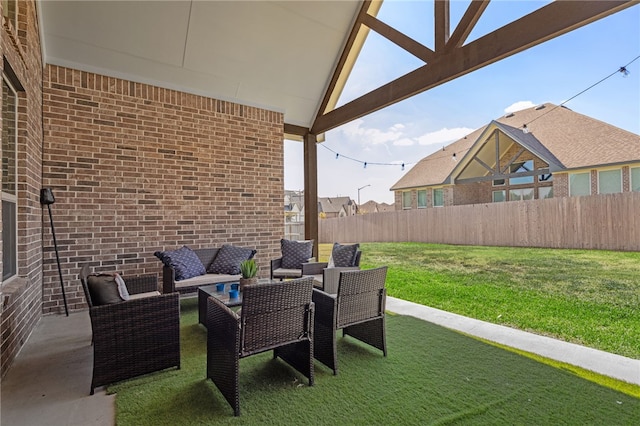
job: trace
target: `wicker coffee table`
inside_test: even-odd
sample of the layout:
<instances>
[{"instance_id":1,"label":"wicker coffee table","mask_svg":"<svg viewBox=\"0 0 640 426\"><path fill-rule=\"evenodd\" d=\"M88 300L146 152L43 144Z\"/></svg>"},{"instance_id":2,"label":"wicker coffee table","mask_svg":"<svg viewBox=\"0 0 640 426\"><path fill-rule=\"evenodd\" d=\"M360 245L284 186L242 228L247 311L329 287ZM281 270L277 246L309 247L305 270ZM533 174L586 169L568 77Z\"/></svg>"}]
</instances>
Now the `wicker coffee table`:
<instances>
[{"instance_id":1,"label":"wicker coffee table","mask_svg":"<svg viewBox=\"0 0 640 426\"><path fill-rule=\"evenodd\" d=\"M200 323L206 326L206 319L207 301L208 297L214 297L224 303L225 305L230 307L241 306L242 302L242 295L240 292L237 298L230 298L229 293L232 284L240 284L236 282L232 283L224 283L224 290L220 292L217 289L217 284L202 286L198 288L199 323Z\"/></svg>"}]
</instances>

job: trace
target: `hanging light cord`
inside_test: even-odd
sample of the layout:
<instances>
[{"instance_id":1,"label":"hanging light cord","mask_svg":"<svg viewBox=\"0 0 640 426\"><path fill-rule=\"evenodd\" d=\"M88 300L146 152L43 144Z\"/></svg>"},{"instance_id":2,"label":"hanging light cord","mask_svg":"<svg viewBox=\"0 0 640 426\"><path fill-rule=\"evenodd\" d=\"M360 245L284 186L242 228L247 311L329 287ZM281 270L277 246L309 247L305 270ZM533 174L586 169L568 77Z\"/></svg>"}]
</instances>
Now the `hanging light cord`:
<instances>
[{"instance_id":1,"label":"hanging light cord","mask_svg":"<svg viewBox=\"0 0 640 426\"><path fill-rule=\"evenodd\" d=\"M600 84L616 74L621 73L626 77L629 73L627 67L634 62L639 59L640 59L640 55L637 56L625 65L620 67L610 74L570 98L551 109L540 115L528 122L523 125L523 129L527 129L527 125L531 123L545 115L551 112L557 108L562 106L596 86Z\"/></svg>"},{"instance_id":2,"label":"hanging light cord","mask_svg":"<svg viewBox=\"0 0 640 426\"><path fill-rule=\"evenodd\" d=\"M619 73L626 77L629 73L627 67L640 58L640 54L625 65L620 67L613 72L570 98L533 119L522 126L523 131L529 133L528 125L545 115L562 106L596 86L602 83L613 76ZM403 171L406 166L416 164L415 162L410 163L400 162L391 163L375 162L369 162L357 159L349 156L343 155L330 148L324 143L316 143L319 145L335 154L335 158L338 159L342 157L358 163L363 164L365 169L368 165L391 166L400 166ZM457 161L457 154L466 152L468 150L464 150L457 153L453 152L452 157L453 161ZM443 151L446 149L443 146Z\"/></svg>"}]
</instances>

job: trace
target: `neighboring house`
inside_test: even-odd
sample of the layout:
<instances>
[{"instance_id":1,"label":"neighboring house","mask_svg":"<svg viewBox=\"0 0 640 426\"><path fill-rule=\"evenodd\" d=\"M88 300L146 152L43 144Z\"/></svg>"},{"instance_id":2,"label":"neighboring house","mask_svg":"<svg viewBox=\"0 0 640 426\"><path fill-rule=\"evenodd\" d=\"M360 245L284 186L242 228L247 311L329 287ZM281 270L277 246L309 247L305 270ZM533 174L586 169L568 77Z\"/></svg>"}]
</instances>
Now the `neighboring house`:
<instances>
[{"instance_id":1,"label":"neighboring house","mask_svg":"<svg viewBox=\"0 0 640 426\"><path fill-rule=\"evenodd\" d=\"M372 200L365 203L361 204L358 209L358 214L368 214L395 210L394 205L390 205L386 203L378 203Z\"/></svg>"},{"instance_id":2,"label":"neighboring house","mask_svg":"<svg viewBox=\"0 0 640 426\"><path fill-rule=\"evenodd\" d=\"M357 214L357 203L349 198L351 197L318 197L318 213L321 218L330 218L350 216Z\"/></svg>"},{"instance_id":3,"label":"neighboring house","mask_svg":"<svg viewBox=\"0 0 640 426\"><path fill-rule=\"evenodd\" d=\"M395 192L396 210L572 196L636 191L640 191L640 136L575 112L565 107L547 103L536 107L507 114L461 139L422 159L395 184L390 189Z\"/></svg>"},{"instance_id":4,"label":"neighboring house","mask_svg":"<svg viewBox=\"0 0 640 426\"><path fill-rule=\"evenodd\" d=\"M299 191L285 190L284 201L284 238L294 240L303 240L305 235L305 222L304 195L304 191Z\"/></svg>"},{"instance_id":5,"label":"neighboring house","mask_svg":"<svg viewBox=\"0 0 640 426\"><path fill-rule=\"evenodd\" d=\"M379 203L378 202L377 209L378 207L378 212L382 213L385 212L394 211L395 209L395 204Z\"/></svg>"},{"instance_id":6,"label":"neighboring house","mask_svg":"<svg viewBox=\"0 0 640 426\"><path fill-rule=\"evenodd\" d=\"M304 191L299 191L285 190L284 203L284 209L285 223L304 223Z\"/></svg>"}]
</instances>

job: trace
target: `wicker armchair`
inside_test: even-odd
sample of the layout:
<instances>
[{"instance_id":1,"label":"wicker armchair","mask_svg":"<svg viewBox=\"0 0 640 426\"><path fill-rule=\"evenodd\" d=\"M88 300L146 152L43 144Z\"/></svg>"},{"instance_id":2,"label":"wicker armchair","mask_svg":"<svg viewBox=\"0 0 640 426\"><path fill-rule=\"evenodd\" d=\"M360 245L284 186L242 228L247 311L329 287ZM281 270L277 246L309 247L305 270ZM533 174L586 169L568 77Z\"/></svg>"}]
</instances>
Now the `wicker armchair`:
<instances>
[{"instance_id":1,"label":"wicker armchair","mask_svg":"<svg viewBox=\"0 0 640 426\"><path fill-rule=\"evenodd\" d=\"M334 375L338 373L337 360L337 330L342 329L344 335L349 335L383 351L383 356L387 355L385 328L385 308L386 294L385 283L387 270L386 266L373 269L341 272L338 286L337 294L330 294L316 288L313 291L313 299L316 309L314 324L314 357L333 370Z\"/></svg>"},{"instance_id":2,"label":"wicker armchair","mask_svg":"<svg viewBox=\"0 0 640 426\"><path fill-rule=\"evenodd\" d=\"M337 285L340 272L350 270L356 270L360 269L360 263L362 252L357 249L354 261L353 266L334 267L328 268L328 262L308 262L302 264L302 276L314 276L314 286L328 293L337 293Z\"/></svg>"},{"instance_id":3,"label":"wicker armchair","mask_svg":"<svg viewBox=\"0 0 640 426\"><path fill-rule=\"evenodd\" d=\"M207 302L207 377L213 381L233 409L235 417L240 415L239 396L239 360L245 357L274 349L274 358L279 357L308 378L310 387L314 383L313 326L314 306L312 300L312 277L299 279L274 283L263 283L247 286L243 291L241 314L239 316L217 299L210 297Z\"/></svg>"},{"instance_id":4,"label":"wicker armchair","mask_svg":"<svg viewBox=\"0 0 640 426\"><path fill-rule=\"evenodd\" d=\"M172 367L180 368L180 341L179 322L180 310L178 293L162 294L157 293L158 280L156 275L146 275L134 277L123 277L132 299L118 303L98 306L93 305L86 280L90 272L88 265L84 265L81 270L80 277L87 301L92 325L94 357L93 364L93 373L90 394L94 394L95 388L138 376ZM148 297L138 297L144 293L158 294Z\"/></svg>"},{"instance_id":5,"label":"wicker armchair","mask_svg":"<svg viewBox=\"0 0 640 426\"><path fill-rule=\"evenodd\" d=\"M287 251L287 247L291 247L297 243L301 244L305 243L313 245L313 240L293 241L283 239L281 242L282 257L270 260L270 280L279 279L279 280L288 279L293 279L302 277L303 275L301 267L291 268L291 266L286 266L285 253ZM315 247L312 247L311 254L308 258L306 258L301 262L315 262Z\"/></svg>"},{"instance_id":6,"label":"wicker armchair","mask_svg":"<svg viewBox=\"0 0 640 426\"><path fill-rule=\"evenodd\" d=\"M313 275L319 275L323 274L324 269L328 268L328 262L308 262L302 264L302 276ZM353 267L359 267L362 253L360 250L356 250L356 256L354 262Z\"/></svg>"}]
</instances>

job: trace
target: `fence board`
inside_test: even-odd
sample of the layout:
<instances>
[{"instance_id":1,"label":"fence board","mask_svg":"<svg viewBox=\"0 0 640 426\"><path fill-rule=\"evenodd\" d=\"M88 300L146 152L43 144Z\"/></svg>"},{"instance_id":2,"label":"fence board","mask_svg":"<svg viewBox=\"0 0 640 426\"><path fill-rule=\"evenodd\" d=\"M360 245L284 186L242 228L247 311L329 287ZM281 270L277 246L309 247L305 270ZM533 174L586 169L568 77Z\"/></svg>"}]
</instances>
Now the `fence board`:
<instances>
[{"instance_id":1,"label":"fence board","mask_svg":"<svg viewBox=\"0 0 640 426\"><path fill-rule=\"evenodd\" d=\"M331 243L336 241L365 242L396 242L409 241L469 245L600 249L630 251L640 251L640 193L637 192L500 203L495 203L397 211L319 220L319 243Z\"/></svg>"}]
</instances>

